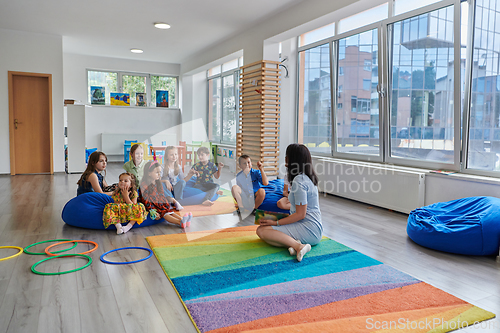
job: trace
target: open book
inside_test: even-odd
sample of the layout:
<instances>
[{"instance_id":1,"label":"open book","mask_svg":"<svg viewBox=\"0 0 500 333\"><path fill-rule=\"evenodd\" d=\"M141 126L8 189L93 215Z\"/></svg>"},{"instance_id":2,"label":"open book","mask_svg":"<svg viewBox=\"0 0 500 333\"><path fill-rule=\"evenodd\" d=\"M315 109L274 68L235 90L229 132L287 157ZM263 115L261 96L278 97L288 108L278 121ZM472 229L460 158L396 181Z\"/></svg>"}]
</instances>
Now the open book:
<instances>
[{"instance_id":1,"label":"open book","mask_svg":"<svg viewBox=\"0 0 500 333\"><path fill-rule=\"evenodd\" d=\"M262 219L267 220L267 219L276 221L288 216L290 214L265 211L257 209L255 213L255 224L260 225L260 220Z\"/></svg>"}]
</instances>

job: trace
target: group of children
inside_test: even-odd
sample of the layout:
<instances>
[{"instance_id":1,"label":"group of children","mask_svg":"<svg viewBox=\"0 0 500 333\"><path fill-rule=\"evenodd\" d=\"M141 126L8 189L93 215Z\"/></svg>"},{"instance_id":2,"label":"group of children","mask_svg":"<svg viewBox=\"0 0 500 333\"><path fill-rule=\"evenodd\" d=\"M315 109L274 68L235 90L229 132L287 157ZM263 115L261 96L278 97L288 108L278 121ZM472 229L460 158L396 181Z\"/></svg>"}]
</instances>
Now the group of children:
<instances>
[{"instance_id":1,"label":"group of children","mask_svg":"<svg viewBox=\"0 0 500 333\"><path fill-rule=\"evenodd\" d=\"M118 184L113 188L108 186L102 174L106 170L107 158L103 152L96 151L90 155L88 164L78 183L77 195L94 191L110 195L113 199L113 203L106 204L103 215L103 223L106 228L113 224L119 234L128 232L135 223L141 224L150 213L152 220L163 218L167 221L179 225L183 228L189 227L192 219L192 213L181 213L183 208L176 199L182 199L186 182L194 175L198 176L194 186L205 192L202 205L210 206L214 204L210 199L219 191L219 185L214 183L212 177L219 178L223 164L216 165L209 160L210 153L207 147L198 148L197 154L200 161L193 166L185 177L179 164L177 149L172 146L166 148L164 165L159 164L156 159L146 162L142 145L138 144L131 148L131 160L124 165L125 172L120 174ZM300 261L312 247L320 242L323 232L317 185L319 180L312 167L312 159L308 148L301 144L292 144L287 147L285 159L287 170L284 186L283 198L278 201L278 207L290 211L290 216L278 219L261 219L256 232L259 237L270 245L288 248L289 253ZM236 175L236 184L231 189L232 194L238 205L238 212L254 212L264 201L266 194L261 186L269 183L261 161L257 162L257 169L252 169L252 161L248 155L241 155L238 159L239 167L243 170Z\"/></svg>"},{"instance_id":2,"label":"group of children","mask_svg":"<svg viewBox=\"0 0 500 333\"><path fill-rule=\"evenodd\" d=\"M117 234L127 233L135 223L141 224L146 218L148 213L156 220L162 218L171 223L176 224L183 228L189 227L193 216L191 212L181 214L183 208L176 199L182 199L186 182L194 175L198 176L194 187L201 189L205 194L202 204L208 206L215 204L210 199L216 194L222 194L218 184L214 183L212 177L219 178L223 162L217 166L210 160L210 153L207 147L200 147L197 152L199 162L195 164L185 177L178 163L178 155L177 148L173 146L167 147L165 151L165 161L163 166L154 159L148 162L144 161L144 149L142 145L136 143L130 150L130 161L123 166L126 172L120 174L118 184L109 187L102 174L106 170L107 158L104 152L96 151L90 155L86 169L78 182L77 195L89 192L100 192L111 196L114 202L106 205L103 214L103 223L106 229L113 224L117 230ZM128 221L127 225L122 225Z\"/></svg>"}]
</instances>

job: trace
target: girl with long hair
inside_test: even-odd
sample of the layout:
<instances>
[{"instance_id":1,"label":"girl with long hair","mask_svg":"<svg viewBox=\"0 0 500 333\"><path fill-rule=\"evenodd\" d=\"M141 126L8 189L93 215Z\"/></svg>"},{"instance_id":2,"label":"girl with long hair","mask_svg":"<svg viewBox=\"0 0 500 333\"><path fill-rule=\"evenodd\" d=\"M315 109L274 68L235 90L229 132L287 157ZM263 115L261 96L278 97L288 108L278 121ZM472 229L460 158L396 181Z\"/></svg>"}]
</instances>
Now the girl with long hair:
<instances>
[{"instance_id":1,"label":"girl with long hair","mask_svg":"<svg viewBox=\"0 0 500 333\"><path fill-rule=\"evenodd\" d=\"M321 241L323 230L320 208L319 207L318 179L313 169L311 156L307 147L301 144L291 144L287 147L285 161L287 172L288 181L291 185L291 189L288 197L290 202L290 215L279 220L260 220L260 225L257 229L257 235L268 244L279 247L287 247L290 255L296 255L297 261L301 261L305 254L311 250L311 245L316 245Z\"/></svg>"},{"instance_id":2,"label":"girl with long hair","mask_svg":"<svg viewBox=\"0 0 500 333\"><path fill-rule=\"evenodd\" d=\"M78 185L77 196L84 193L91 192L106 193L104 194L111 195L113 191L107 192L103 192L108 186L102 174L105 170L107 163L107 157L104 152L98 151L94 151L89 157L86 169L77 183Z\"/></svg>"}]
</instances>

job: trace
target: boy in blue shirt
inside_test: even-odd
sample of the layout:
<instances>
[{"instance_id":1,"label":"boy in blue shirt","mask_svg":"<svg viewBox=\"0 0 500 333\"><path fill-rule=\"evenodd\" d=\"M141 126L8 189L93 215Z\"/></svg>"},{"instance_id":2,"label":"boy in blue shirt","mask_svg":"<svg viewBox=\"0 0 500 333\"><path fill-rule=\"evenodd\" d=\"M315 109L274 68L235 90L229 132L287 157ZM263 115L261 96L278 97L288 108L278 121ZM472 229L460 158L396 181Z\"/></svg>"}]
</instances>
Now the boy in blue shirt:
<instances>
[{"instance_id":1,"label":"boy in blue shirt","mask_svg":"<svg viewBox=\"0 0 500 333\"><path fill-rule=\"evenodd\" d=\"M268 179L263 168L263 164L260 160L257 163L258 170L252 168L252 163L250 157L247 155L241 155L238 160L238 165L243 170L236 175L236 185L232 186L231 192L238 205L238 209L237 212L240 213L240 209L251 211L255 215L255 209L261 205L265 198L265 191L260 185L268 185Z\"/></svg>"},{"instance_id":2,"label":"boy in blue shirt","mask_svg":"<svg viewBox=\"0 0 500 333\"><path fill-rule=\"evenodd\" d=\"M216 193L221 195L223 191L219 191L219 185L213 182L213 175L217 180L220 176L220 171L224 164L220 162L217 167L214 163L210 161L210 150L206 147L200 147L197 151L199 162L195 164L192 168L193 171L197 177L194 187L200 189L205 192L205 196L203 200L202 205L211 206L215 203L210 200Z\"/></svg>"}]
</instances>

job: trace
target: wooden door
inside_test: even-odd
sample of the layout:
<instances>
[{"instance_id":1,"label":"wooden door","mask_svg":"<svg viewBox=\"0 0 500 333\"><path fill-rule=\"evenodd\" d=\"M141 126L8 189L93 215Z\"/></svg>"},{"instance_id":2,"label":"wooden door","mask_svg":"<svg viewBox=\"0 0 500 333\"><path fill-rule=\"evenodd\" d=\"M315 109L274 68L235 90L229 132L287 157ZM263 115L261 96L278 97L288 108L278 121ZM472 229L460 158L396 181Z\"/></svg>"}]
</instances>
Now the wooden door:
<instances>
[{"instance_id":1,"label":"wooden door","mask_svg":"<svg viewBox=\"0 0 500 333\"><path fill-rule=\"evenodd\" d=\"M9 114L11 175L20 174L53 173L52 146L52 109L51 74L26 73L18 72L9 72Z\"/></svg>"}]
</instances>

